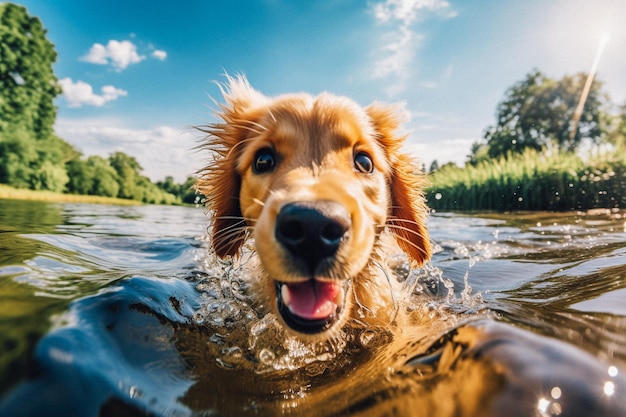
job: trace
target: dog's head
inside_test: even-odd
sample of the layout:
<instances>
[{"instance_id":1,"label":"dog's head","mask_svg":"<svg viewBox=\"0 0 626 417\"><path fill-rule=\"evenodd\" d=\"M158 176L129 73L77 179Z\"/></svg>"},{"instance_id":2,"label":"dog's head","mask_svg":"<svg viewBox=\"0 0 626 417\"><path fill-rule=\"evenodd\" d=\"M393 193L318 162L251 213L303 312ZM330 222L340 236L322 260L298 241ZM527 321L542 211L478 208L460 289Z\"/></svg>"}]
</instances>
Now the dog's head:
<instances>
[{"instance_id":1,"label":"dog's head","mask_svg":"<svg viewBox=\"0 0 626 417\"><path fill-rule=\"evenodd\" d=\"M213 212L212 246L219 257L237 256L246 238L253 237L262 269L254 296L260 304L277 315L293 331L306 334L320 334L350 318L355 303L364 304L363 299L377 300L376 288L384 288L388 278L374 266L380 235L386 230L393 234L398 245L414 263L421 264L430 257L430 245L426 226L422 175L408 156L399 151L404 138L395 135L400 122L392 107L375 104L362 108L347 98L324 94L314 97L304 94L268 98L252 89L243 77L232 79L224 90L225 104L221 106L221 121L203 130L209 134L207 146L216 158L206 167L198 181L198 189L207 196L208 206Z\"/></svg>"}]
</instances>

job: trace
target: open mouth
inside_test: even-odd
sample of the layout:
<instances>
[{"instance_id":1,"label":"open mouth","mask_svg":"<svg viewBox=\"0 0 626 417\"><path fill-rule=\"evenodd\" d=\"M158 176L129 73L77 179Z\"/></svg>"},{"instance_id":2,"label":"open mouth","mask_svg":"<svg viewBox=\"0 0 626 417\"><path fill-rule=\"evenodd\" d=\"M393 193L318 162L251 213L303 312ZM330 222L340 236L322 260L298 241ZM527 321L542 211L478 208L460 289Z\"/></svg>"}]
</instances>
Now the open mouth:
<instances>
[{"instance_id":1,"label":"open mouth","mask_svg":"<svg viewBox=\"0 0 626 417\"><path fill-rule=\"evenodd\" d=\"M337 282L322 281L315 279L311 279L295 283L285 283L276 281L276 289L278 304L278 310L287 325L293 329L302 333L312 334L319 333L328 329L337 321L344 306L345 294L345 287Z\"/></svg>"}]
</instances>

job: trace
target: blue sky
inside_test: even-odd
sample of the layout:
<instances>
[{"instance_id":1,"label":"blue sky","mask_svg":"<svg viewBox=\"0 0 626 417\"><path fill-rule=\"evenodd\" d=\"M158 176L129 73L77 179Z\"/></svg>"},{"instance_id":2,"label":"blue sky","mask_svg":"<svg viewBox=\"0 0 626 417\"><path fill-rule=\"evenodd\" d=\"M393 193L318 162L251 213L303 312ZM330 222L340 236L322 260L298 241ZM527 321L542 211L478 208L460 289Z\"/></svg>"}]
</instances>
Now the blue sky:
<instances>
[{"instance_id":1,"label":"blue sky","mask_svg":"<svg viewBox=\"0 0 626 417\"><path fill-rule=\"evenodd\" d=\"M373 101L404 102L410 117L407 150L429 166L431 161L463 163L472 143L481 139L485 128L495 121L495 109L507 89L535 67L554 78L589 70L604 33L611 35L599 63L598 77L615 103L626 103L626 3L622 0L483 0L479 1L431 0L240 0L208 1L116 0L89 2L82 0L16 0L41 19L59 55L54 70L65 91L58 99L57 134L88 155L103 155L120 150L136 157L149 177L155 181L170 175L180 182L200 168L208 156L193 150L201 136L190 127L213 122L213 99L221 100L215 81L224 81L223 73L244 73L256 89L268 95L300 91L316 94L325 91L349 96L365 106Z\"/></svg>"}]
</instances>

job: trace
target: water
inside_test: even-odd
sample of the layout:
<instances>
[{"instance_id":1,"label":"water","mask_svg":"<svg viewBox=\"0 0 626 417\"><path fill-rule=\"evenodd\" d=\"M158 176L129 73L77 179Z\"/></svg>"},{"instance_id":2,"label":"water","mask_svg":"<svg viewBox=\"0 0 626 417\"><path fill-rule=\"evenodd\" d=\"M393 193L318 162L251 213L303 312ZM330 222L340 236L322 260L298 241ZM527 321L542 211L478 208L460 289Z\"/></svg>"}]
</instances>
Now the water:
<instances>
[{"instance_id":1,"label":"water","mask_svg":"<svg viewBox=\"0 0 626 417\"><path fill-rule=\"evenodd\" d=\"M208 253L205 232L207 220L202 208L146 206L132 207L0 201L0 416L121 416L364 415L459 416L468 415L548 416L625 415L626 409L626 211L598 211L593 213L433 214L428 224L437 247L432 264L419 271L408 271L400 258L394 258L397 273L405 282L405 291L397 296L412 312L413 324L402 329L348 326L326 343L305 344L285 333L274 317L257 315L246 293L245 268L214 260Z\"/></svg>"}]
</instances>

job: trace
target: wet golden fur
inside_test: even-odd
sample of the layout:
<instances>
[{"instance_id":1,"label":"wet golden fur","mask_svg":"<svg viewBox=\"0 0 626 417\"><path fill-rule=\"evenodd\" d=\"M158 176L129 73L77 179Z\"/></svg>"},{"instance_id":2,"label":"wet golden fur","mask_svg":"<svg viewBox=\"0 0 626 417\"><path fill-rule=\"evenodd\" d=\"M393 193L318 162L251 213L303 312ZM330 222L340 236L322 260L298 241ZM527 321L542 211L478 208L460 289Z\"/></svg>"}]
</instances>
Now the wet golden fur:
<instances>
[{"instance_id":1,"label":"wet golden fur","mask_svg":"<svg viewBox=\"0 0 626 417\"><path fill-rule=\"evenodd\" d=\"M208 134L205 146L213 154L213 158L201 173L197 187L207 198L207 206L213 212L212 247L218 257L238 256L245 241L253 237L260 272L252 284L255 303L267 312L276 312L276 292L273 281L291 282L303 279L291 266L290 254L275 240L274 231L276 215L283 205L296 201L331 200L340 204L348 211L352 222L349 237L341 246L324 279L352 281L351 289L346 296L346 307L339 324L355 318L365 323L388 324L394 317L397 306L393 294L399 287L385 266L385 256L391 243L403 250L412 262L419 265L429 259L431 252L428 234L425 224L426 209L422 192L424 185L423 176L410 157L400 151L404 138L396 133L401 123L395 107L374 103L364 109L349 99L325 93L317 96L302 94L284 95L271 99L252 89L244 77L229 78L223 90L225 103L219 107L221 121L201 129ZM260 175L252 169L256 151L268 147L274 150L278 159L273 172ZM375 168L370 174L355 170L354 155L361 151L370 156Z\"/></svg>"}]
</instances>

